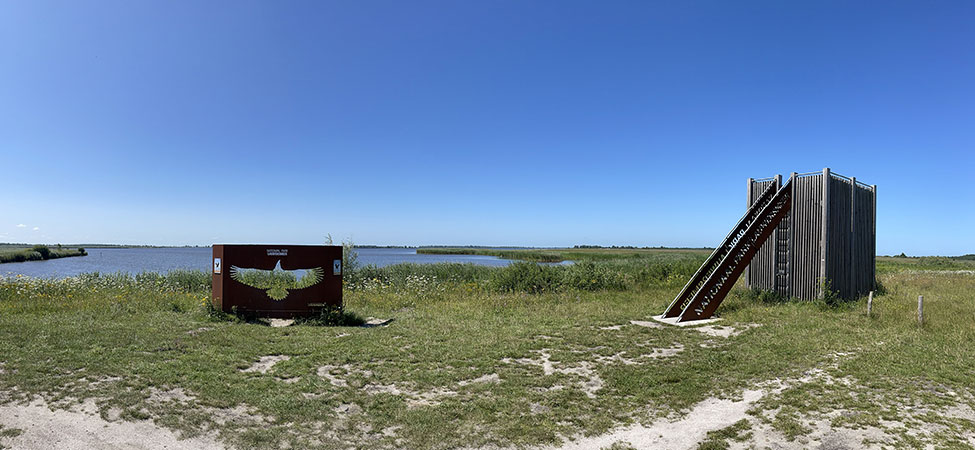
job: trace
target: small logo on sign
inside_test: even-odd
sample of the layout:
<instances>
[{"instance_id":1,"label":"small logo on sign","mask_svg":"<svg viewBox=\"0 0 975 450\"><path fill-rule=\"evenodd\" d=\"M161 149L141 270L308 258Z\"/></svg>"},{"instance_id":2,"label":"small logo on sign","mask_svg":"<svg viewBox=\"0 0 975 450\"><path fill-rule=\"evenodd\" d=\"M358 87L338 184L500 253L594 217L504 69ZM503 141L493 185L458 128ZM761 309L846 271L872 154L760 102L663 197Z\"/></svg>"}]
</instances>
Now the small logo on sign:
<instances>
[{"instance_id":1,"label":"small logo on sign","mask_svg":"<svg viewBox=\"0 0 975 450\"><path fill-rule=\"evenodd\" d=\"M213 265L213 271L216 275L221 273L221 258L214 258Z\"/></svg>"},{"instance_id":2,"label":"small logo on sign","mask_svg":"<svg viewBox=\"0 0 975 450\"><path fill-rule=\"evenodd\" d=\"M288 250L286 249L267 249L267 255L270 256L287 256L288 254Z\"/></svg>"},{"instance_id":3,"label":"small logo on sign","mask_svg":"<svg viewBox=\"0 0 975 450\"><path fill-rule=\"evenodd\" d=\"M342 271L342 261L337 259L333 261L333 275L341 275Z\"/></svg>"}]
</instances>

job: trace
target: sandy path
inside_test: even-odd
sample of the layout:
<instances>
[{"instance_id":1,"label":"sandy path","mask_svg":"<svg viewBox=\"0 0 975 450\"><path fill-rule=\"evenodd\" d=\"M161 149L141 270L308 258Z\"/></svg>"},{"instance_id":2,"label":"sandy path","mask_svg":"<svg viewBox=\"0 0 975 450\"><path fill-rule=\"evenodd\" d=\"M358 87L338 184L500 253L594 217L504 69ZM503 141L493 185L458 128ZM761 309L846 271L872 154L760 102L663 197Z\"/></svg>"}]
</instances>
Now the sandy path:
<instances>
[{"instance_id":1,"label":"sandy path","mask_svg":"<svg viewBox=\"0 0 975 450\"><path fill-rule=\"evenodd\" d=\"M648 426L637 424L615 430L610 433L598 436L586 437L567 442L554 448L570 450L585 450L609 447L618 442L626 443L638 449L695 449L698 443L705 439L707 432L727 427L746 417L746 412L752 404L762 398L765 392L760 390L745 391L741 400L734 400L710 398L698 404L685 416L677 420L659 420Z\"/></svg>"},{"instance_id":2,"label":"sandy path","mask_svg":"<svg viewBox=\"0 0 975 450\"><path fill-rule=\"evenodd\" d=\"M180 440L174 432L155 425L150 421L130 422L124 421L110 422L102 419L96 412L94 404L89 401L74 410L51 410L44 401L36 400L29 404L10 404L0 406L0 423L6 427L20 429L24 432L16 437L2 440L2 444L13 449L63 449L67 450L102 449L124 449L129 450L152 449L185 450L198 449L224 449L223 445L211 438L201 437Z\"/></svg>"}]
</instances>

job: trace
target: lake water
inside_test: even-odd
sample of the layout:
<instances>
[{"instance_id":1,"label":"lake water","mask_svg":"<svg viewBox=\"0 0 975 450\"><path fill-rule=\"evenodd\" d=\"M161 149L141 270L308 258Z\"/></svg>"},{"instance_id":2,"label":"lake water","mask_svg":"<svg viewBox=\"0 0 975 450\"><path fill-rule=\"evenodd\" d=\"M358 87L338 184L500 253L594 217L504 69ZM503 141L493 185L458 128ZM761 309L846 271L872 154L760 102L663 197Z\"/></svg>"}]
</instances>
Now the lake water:
<instances>
[{"instance_id":1,"label":"lake water","mask_svg":"<svg viewBox=\"0 0 975 450\"><path fill-rule=\"evenodd\" d=\"M137 273L148 271L152 272L165 273L175 269L211 270L211 262L212 252L210 248L148 248L108 249L92 248L87 250L88 256L70 257L50 260L0 264L0 275L13 276L19 275L47 278L51 277L60 278L91 272L110 273L120 272ZM506 266L513 261L490 256L470 255L437 255L417 254L415 249L393 248L356 248L360 265L373 265L381 267L401 263L413 263L424 264L445 262L452 263L469 263L490 266Z\"/></svg>"}]
</instances>

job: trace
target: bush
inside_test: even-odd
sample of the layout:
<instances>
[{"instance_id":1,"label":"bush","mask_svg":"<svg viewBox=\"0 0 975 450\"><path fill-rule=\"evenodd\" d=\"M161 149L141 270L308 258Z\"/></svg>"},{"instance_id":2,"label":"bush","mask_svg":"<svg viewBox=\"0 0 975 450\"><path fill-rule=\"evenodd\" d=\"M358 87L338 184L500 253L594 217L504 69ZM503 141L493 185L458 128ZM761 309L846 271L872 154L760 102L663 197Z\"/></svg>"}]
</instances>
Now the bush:
<instances>
[{"instance_id":1,"label":"bush","mask_svg":"<svg viewBox=\"0 0 975 450\"><path fill-rule=\"evenodd\" d=\"M50 250L47 246L43 245L36 245L31 249L34 251L40 254L43 260L44 259L49 259L51 255L51 251Z\"/></svg>"}]
</instances>

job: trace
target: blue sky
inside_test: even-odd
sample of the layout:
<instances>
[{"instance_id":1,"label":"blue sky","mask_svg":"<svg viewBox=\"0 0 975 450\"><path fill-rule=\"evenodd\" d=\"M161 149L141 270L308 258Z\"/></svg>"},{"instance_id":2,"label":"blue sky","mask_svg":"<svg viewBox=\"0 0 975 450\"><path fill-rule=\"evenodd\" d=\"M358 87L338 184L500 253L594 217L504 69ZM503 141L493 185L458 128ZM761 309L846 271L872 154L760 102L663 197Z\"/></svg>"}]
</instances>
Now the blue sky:
<instances>
[{"instance_id":1,"label":"blue sky","mask_svg":"<svg viewBox=\"0 0 975 450\"><path fill-rule=\"evenodd\" d=\"M715 246L744 212L746 179L828 168L878 186L878 253L975 254L975 158L975 2L649 2L493 1L313 2L25 1L0 3L0 161L4 180L0 197L0 242L91 242L173 244L228 242L321 243L327 233L366 244L448 244L569 246L577 244Z\"/></svg>"}]
</instances>

